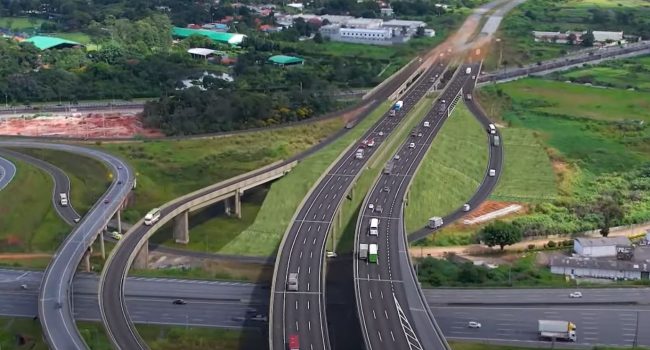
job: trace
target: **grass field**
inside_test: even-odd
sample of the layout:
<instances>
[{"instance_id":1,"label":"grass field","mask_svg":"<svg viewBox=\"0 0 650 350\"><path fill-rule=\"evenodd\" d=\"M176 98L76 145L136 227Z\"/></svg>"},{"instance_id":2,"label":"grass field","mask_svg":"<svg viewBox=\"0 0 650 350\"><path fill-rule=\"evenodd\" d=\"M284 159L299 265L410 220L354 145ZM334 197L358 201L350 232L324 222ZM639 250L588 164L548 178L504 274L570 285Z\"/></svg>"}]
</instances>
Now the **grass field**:
<instances>
[{"instance_id":1,"label":"grass field","mask_svg":"<svg viewBox=\"0 0 650 350\"><path fill-rule=\"evenodd\" d=\"M16 31L30 31L36 29L40 29L40 25L44 22L44 20L30 17L31 18L23 17L0 17L0 28L5 28L10 29Z\"/></svg>"},{"instance_id":2,"label":"grass field","mask_svg":"<svg viewBox=\"0 0 650 350\"><path fill-rule=\"evenodd\" d=\"M196 139L114 143L103 143L100 148L114 153L129 161L136 171L137 183L135 204L125 212L125 221L137 221L149 210L170 200L215 183L258 168L276 161L287 158L314 145L343 126L343 121L336 118L318 122L274 130L245 133L229 136Z\"/></svg>"},{"instance_id":3,"label":"grass field","mask_svg":"<svg viewBox=\"0 0 650 350\"><path fill-rule=\"evenodd\" d=\"M504 156L504 167L498 185L491 197L496 200L526 202L538 202L546 200L553 200L557 198L557 185L551 162L542 144L531 130L513 127L500 129L503 138Z\"/></svg>"},{"instance_id":4,"label":"grass field","mask_svg":"<svg viewBox=\"0 0 650 350\"><path fill-rule=\"evenodd\" d=\"M532 347L524 347L503 345L480 343L474 343L453 341L449 341L450 346L454 350L521 350L538 349L538 346ZM629 349L631 348L611 347L604 347L598 346L589 349L596 350L616 350ZM641 347L636 347L632 349L642 350L646 350L649 348Z\"/></svg>"},{"instance_id":5,"label":"grass field","mask_svg":"<svg viewBox=\"0 0 650 350\"><path fill-rule=\"evenodd\" d=\"M209 328L175 326L169 327L146 325L135 325L140 334L152 350L197 350L201 349L232 350L244 348L253 348L262 345L264 340L261 334L253 331L247 332ZM48 350L47 346L43 340L39 321L28 318L18 318L0 317L0 348L16 350ZM77 325L88 346L93 350L108 350L112 349L100 323L93 322L79 321ZM25 341L25 345L18 345L16 335L22 336Z\"/></svg>"},{"instance_id":6,"label":"grass field","mask_svg":"<svg viewBox=\"0 0 650 350\"><path fill-rule=\"evenodd\" d=\"M47 35L58 37L77 42L82 44L87 45L91 44L92 38L87 34L80 32L57 32L55 33L49 34ZM92 46L88 48L91 49L95 46L90 45Z\"/></svg>"},{"instance_id":7,"label":"grass field","mask_svg":"<svg viewBox=\"0 0 650 350\"><path fill-rule=\"evenodd\" d=\"M411 232L423 226L429 217L436 215L443 216L458 208L470 198L480 183L487 169L488 149L486 134L480 123L476 120L463 103L459 103L453 113L443 126L434 140L417 173L409 190L408 203L405 213L407 231Z\"/></svg>"},{"instance_id":8,"label":"grass field","mask_svg":"<svg viewBox=\"0 0 650 350\"><path fill-rule=\"evenodd\" d=\"M0 237L3 243L0 247L1 252L52 252L69 232L69 228L56 214L52 204L52 194L53 184L49 175L30 165L8 157L16 166L17 170L15 178L4 190L0 191Z\"/></svg>"},{"instance_id":9,"label":"grass field","mask_svg":"<svg viewBox=\"0 0 650 350\"><path fill-rule=\"evenodd\" d=\"M628 119L650 121L650 100L647 93L615 89L607 89L539 79L524 79L499 86L503 91L523 107L527 107L527 110L574 117L613 121Z\"/></svg>"},{"instance_id":10,"label":"grass field","mask_svg":"<svg viewBox=\"0 0 650 350\"><path fill-rule=\"evenodd\" d=\"M385 103L346 134L322 150L304 160L287 175L272 184L271 188L253 224L244 231L236 238L227 244L220 252L225 253L264 256L272 255L275 251L290 221L303 198L321 174L338 156L342 151L358 138L388 110L389 104Z\"/></svg>"},{"instance_id":11,"label":"grass field","mask_svg":"<svg viewBox=\"0 0 650 350\"><path fill-rule=\"evenodd\" d=\"M83 216L107 189L110 182L110 174L104 164L94 159L77 155L72 153L60 151L40 149L21 149L20 151L40 159L59 167L69 177L71 184L71 192L70 197L73 206L78 213Z\"/></svg>"},{"instance_id":12,"label":"grass field","mask_svg":"<svg viewBox=\"0 0 650 350\"><path fill-rule=\"evenodd\" d=\"M650 90L650 57L644 57L604 62L596 66L578 69L563 73L558 75L558 79L563 80L569 79L576 82L627 89L632 88L646 91Z\"/></svg>"}]
</instances>

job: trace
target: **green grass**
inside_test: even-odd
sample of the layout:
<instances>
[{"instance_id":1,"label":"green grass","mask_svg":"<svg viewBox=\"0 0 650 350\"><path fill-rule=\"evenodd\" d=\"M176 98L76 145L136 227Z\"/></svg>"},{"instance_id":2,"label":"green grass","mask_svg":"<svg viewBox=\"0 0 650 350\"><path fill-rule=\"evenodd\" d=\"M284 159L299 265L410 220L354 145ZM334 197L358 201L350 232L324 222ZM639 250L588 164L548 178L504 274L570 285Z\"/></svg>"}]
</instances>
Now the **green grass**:
<instances>
[{"instance_id":1,"label":"green grass","mask_svg":"<svg viewBox=\"0 0 650 350\"><path fill-rule=\"evenodd\" d=\"M450 346L454 350L520 350L537 349L537 346L525 347L515 346L499 345L495 345L483 343L475 343L455 341L449 341ZM590 349L595 350L617 350L630 349L632 348L626 347L605 347L597 346ZM632 349L640 350L644 350L649 349L644 347L636 347Z\"/></svg>"},{"instance_id":2,"label":"green grass","mask_svg":"<svg viewBox=\"0 0 650 350\"><path fill-rule=\"evenodd\" d=\"M49 175L30 165L8 157L16 165L17 171L15 179L0 193L0 237L4 243L0 247L0 251L7 252L52 252L69 232L69 228L57 215L52 204L52 194L53 184Z\"/></svg>"},{"instance_id":3,"label":"green grass","mask_svg":"<svg viewBox=\"0 0 650 350\"><path fill-rule=\"evenodd\" d=\"M36 29L40 29L40 27L44 20L35 18L19 17L0 17L0 28L6 28L11 29L17 31L27 31Z\"/></svg>"},{"instance_id":4,"label":"green grass","mask_svg":"<svg viewBox=\"0 0 650 350\"><path fill-rule=\"evenodd\" d=\"M136 196L132 207L127 210L124 217L128 221L137 221L149 210L173 199L199 189L289 157L314 145L343 126L343 122L339 118L280 129L246 133L236 135L185 140L168 140L137 142L103 143L100 148L120 156L129 161L136 171L137 183Z\"/></svg>"},{"instance_id":5,"label":"green grass","mask_svg":"<svg viewBox=\"0 0 650 350\"><path fill-rule=\"evenodd\" d=\"M646 57L606 62L596 66L574 70L559 75L558 79L565 80L569 79L584 83L590 83L601 86L607 86L625 89L632 88L639 90L650 90L650 61L650 57Z\"/></svg>"},{"instance_id":6,"label":"green grass","mask_svg":"<svg viewBox=\"0 0 650 350\"><path fill-rule=\"evenodd\" d=\"M57 33L47 34L49 35L58 37L77 42L86 45L90 44L92 42L92 38L87 34L80 32L55 32Z\"/></svg>"},{"instance_id":7,"label":"green grass","mask_svg":"<svg viewBox=\"0 0 650 350\"><path fill-rule=\"evenodd\" d=\"M565 115L574 117L613 121L628 119L650 121L650 100L646 93L616 89L608 89L537 79L523 79L500 86L504 92L521 105L527 106L529 111L541 112L559 115Z\"/></svg>"},{"instance_id":8,"label":"green grass","mask_svg":"<svg viewBox=\"0 0 650 350\"><path fill-rule=\"evenodd\" d=\"M224 253L239 254L259 256L268 256L274 253L290 221L303 198L323 172L338 156L342 151L358 138L385 113L390 103L385 103L374 111L354 128L345 135L315 154L305 159L286 176L272 184L271 188L253 224L244 231L236 238L227 244L220 252Z\"/></svg>"},{"instance_id":9,"label":"green grass","mask_svg":"<svg viewBox=\"0 0 650 350\"><path fill-rule=\"evenodd\" d=\"M549 157L533 131L522 128L511 127L501 129L504 151L504 167L499 182L492 196L496 200L524 202L538 202L548 200L553 200L557 198L557 186L555 177Z\"/></svg>"},{"instance_id":10,"label":"green grass","mask_svg":"<svg viewBox=\"0 0 650 350\"><path fill-rule=\"evenodd\" d=\"M111 180L110 174L104 164L94 159L62 151L39 149L22 149L19 151L43 160L60 168L69 177L71 185L71 201L73 206L78 213L83 216L92 206L106 190Z\"/></svg>"},{"instance_id":11,"label":"green grass","mask_svg":"<svg viewBox=\"0 0 650 350\"><path fill-rule=\"evenodd\" d=\"M423 226L429 217L436 215L443 216L458 208L469 199L476 190L486 172L488 156L486 133L479 122L475 119L463 103L459 103L434 140L417 173L409 190L408 203L405 214L407 231L411 232Z\"/></svg>"}]
</instances>

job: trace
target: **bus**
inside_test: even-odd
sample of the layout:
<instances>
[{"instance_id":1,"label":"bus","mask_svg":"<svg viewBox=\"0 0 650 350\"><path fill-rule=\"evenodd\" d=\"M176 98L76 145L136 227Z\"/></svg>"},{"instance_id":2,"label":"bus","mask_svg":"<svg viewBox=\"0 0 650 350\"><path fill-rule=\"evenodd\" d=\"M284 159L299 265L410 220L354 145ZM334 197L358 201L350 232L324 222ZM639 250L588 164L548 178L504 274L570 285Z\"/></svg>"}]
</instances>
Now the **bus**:
<instances>
[{"instance_id":1,"label":"bus","mask_svg":"<svg viewBox=\"0 0 650 350\"><path fill-rule=\"evenodd\" d=\"M376 244L370 244L369 247L369 252L368 261L371 263L377 263L378 247L378 245Z\"/></svg>"},{"instance_id":2,"label":"bus","mask_svg":"<svg viewBox=\"0 0 650 350\"><path fill-rule=\"evenodd\" d=\"M154 208L145 215L144 222L145 225L150 226L157 222L160 218L161 213L159 208Z\"/></svg>"},{"instance_id":3,"label":"bus","mask_svg":"<svg viewBox=\"0 0 650 350\"><path fill-rule=\"evenodd\" d=\"M379 219L377 218L372 218L371 217L370 222L369 234L373 236L378 236L378 231Z\"/></svg>"}]
</instances>

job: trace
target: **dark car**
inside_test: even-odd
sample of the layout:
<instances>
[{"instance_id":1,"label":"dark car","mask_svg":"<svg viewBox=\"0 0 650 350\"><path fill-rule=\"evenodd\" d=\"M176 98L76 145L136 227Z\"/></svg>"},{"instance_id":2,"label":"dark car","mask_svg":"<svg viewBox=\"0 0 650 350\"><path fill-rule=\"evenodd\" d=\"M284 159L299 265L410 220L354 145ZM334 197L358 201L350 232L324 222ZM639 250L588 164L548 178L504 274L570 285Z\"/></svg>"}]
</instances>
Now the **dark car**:
<instances>
[{"instance_id":1,"label":"dark car","mask_svg":"<svg viewBox=\"0 0 650 350\"><path fill-rule=\"evenodd\" d=\"M178 305L185 305L186 303L186 301L182 299L175 299L173 302L173 304Z\"/></svg>"}]
</instances>

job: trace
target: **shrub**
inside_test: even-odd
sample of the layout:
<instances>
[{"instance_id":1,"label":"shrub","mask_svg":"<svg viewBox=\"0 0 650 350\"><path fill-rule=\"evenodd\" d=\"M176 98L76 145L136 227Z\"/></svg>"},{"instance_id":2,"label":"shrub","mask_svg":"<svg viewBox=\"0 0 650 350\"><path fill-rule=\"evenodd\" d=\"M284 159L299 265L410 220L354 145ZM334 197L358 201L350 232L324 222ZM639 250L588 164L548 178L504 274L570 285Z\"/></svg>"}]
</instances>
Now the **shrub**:
<instances>
[{"instance_id":1,"label":"shrub","mask_svg":"<svg viewBox=\"0 0 650 350\"><path fill-rule=\"evenodd\" d=\"M547 244L548 248L555 248L557 246L556 242L551 240L551 242L550 240Z\"/></svg>"},{"instance_id":2,"label":"shrub","mask_svg":"<svg viewBox=\"0 0 650 350\"><path fill-rule=\"evenodd\" d=\"M535 248L535 244L530 244L527 246L528 250L533 250Z\"/></svg>"}]
</instances>

